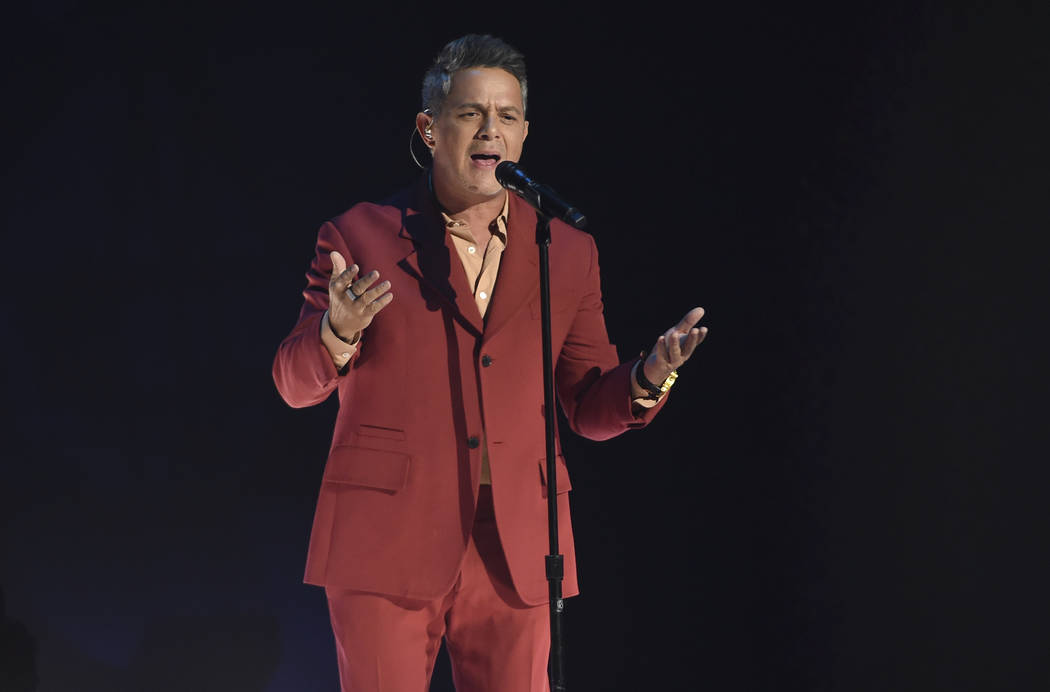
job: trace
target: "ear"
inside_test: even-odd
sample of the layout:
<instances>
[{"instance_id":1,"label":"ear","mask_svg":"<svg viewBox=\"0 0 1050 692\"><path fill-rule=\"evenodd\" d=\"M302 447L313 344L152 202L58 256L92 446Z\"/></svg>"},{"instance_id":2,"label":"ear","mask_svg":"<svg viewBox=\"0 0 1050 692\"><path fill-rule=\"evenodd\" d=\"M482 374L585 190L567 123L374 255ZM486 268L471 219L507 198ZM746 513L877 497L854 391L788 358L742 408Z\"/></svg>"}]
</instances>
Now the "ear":
<instances>
[{"instance_id":1,"label":"ear","mask_svg":"<svg viewBox=\"0 0 1050 692\"><path fill-rule=\"evenodd\" d=\"M528 135L529 129L529 121L525 120L527 121L524 121L524 129L523 133L522 142L524 142Z\"/></svg>"},{"instance_id":2,"label":"ear","mask_svg":"<svg viewBox=\"0 0 1050 692\"><path fill-rule=\"evenodd\" d=\"M433 116L423 112L418 112L416 118L416 128L418 133L426 146L431 147L433 146L433 139L432 132L429 137L426 133L427 129L432 127L434 120Z\"/></svg>"}]
</instances>

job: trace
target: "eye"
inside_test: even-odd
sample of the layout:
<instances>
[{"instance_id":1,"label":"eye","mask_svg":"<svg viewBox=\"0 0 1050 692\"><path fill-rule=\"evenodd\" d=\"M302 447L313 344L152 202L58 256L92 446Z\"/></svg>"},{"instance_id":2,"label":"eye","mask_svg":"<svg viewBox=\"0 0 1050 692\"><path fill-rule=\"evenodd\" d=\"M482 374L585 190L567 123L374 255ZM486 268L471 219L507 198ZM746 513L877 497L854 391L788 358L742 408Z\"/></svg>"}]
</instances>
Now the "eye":
<instances>
[{"instance_id":1,"label":"eye","mask_svg":"<svg viewBox=\"0 0 1050 692\"><path fill-rule=\"evenodd\" d=\"M475 111L468 111L460 114L461 119L462 118L471 118L476 116L479 114Z\"/></svg>"},{"instance_id":2,"label":"eye","mask_svg":"<svg viewBox=\"0 0 1050 692\"><path fill-rule=\"evenodd\" d=\"M509 123L512 122L516 122L517 118L512 115L508 114L503 114L501 117L504 121Z\"/></svg>"}]
</instances>

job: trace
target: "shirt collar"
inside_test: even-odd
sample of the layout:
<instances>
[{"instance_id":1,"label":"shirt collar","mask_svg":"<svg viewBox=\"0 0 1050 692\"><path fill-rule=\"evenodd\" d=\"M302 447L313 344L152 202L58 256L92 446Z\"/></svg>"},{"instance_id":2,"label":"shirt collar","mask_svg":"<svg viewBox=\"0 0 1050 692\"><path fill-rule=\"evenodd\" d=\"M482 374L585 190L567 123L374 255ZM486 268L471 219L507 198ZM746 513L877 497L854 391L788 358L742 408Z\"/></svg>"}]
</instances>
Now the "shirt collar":
<instances>
[{"instance_id":1,"label":"shirt collar","mask_svg":"<svg viewBox=\"0 0 1050 692\"><path fill-rule=\"evenodd\" d=\"M440 210L443 224L448 232L456 236L473 242L475 239L466 222L451 217L437 199L433 189L432 172L428 172L428 186L436 207ZM501 242L505 245L507 241L507 237L509 206L509 193L504 189L504 205L499 215L489 224L489 230L499 238Z\"/></svg>"}]
</instances>

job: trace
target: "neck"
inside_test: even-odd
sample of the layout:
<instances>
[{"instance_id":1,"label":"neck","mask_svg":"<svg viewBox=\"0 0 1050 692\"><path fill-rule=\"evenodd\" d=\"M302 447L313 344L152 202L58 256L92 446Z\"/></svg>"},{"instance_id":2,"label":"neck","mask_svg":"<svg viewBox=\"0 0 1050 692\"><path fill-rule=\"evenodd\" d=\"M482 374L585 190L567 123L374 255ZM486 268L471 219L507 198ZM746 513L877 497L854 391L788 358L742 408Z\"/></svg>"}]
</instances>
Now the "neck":
<instances>
[{"instance_id":1,"label":"neck","mask_svg":"<svg viewBox=\"0 0 1050 692\"><path fill-rule=\"evenodd\" d=\"M466 222L474 229L487 229L489 224L502 212L506 199L506 191L502 189L492 196L471 196L457 195L447 187L442 185L438 177L434 176L431 180L431 188L435 198L444 211L453 218Z\"/></svg>"}]
</instances>

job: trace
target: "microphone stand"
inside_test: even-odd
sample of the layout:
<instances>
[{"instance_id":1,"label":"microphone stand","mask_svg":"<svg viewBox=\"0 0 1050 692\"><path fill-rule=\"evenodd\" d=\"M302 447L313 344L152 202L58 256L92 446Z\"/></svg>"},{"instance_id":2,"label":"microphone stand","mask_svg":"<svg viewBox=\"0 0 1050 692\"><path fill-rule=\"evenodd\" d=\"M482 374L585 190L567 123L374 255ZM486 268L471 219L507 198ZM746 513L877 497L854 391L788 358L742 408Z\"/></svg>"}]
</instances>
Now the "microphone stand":
<instances>
[{"instance_id":1,"label":"microphone stand","mask_svg":"<svg viewBox=\"0 0 1050 692\"><path fill-rule=\"evenodd\" d=\"M550 218L537 210L536 242L539 247L541 317L544 382L544 404L549 546L550 552L545 559L546 576L549 586L550 632L551 636L548 674L552 692L563 692L566 688L564 678L564 646L561 616L564 610L564 601L562 597L562 583L564 572L564 561L559 549L556 458L555 440L556 408L554 384L551 323L549 247L551 242Z\"/></svg>"}]
</instances>

